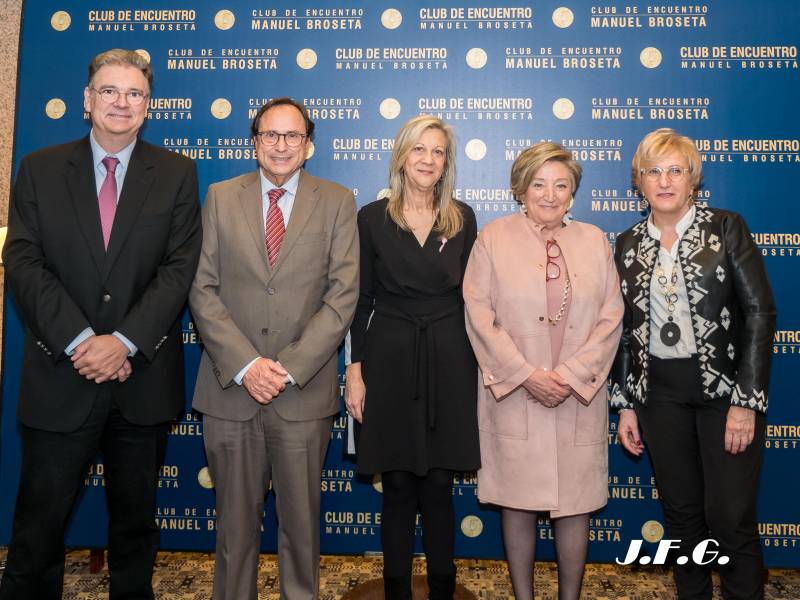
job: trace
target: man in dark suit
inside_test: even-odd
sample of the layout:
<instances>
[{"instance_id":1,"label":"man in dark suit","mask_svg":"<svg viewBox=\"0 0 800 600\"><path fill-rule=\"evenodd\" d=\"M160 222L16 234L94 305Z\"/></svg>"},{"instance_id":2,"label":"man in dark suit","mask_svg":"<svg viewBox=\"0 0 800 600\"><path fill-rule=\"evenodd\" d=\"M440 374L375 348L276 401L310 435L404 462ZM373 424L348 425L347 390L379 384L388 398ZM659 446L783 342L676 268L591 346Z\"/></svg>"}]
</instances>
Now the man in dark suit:
<instances>
[{"instance_id":1,"label":"man in dark suit","mask_svg":"<svg viewBox=\"0 0 800 600\"><path fill-rule=\"evenodd\" d=\"M310 600L319 596L320 477L332 427L332 416L339 411L337 349L350 325L358 295L358 245L354 194L338 184L312 176L302 169L314 127L304 106L288 98L275 98L261 107L251 127L259 169L211 186L203 209L204 240L199 267L190 295L190 304L204 347L192 407L203 413L204 441L212 480L216 487L217 547L213 596L214 600L255 600L263 501L271 483L276 495L281 599Z\"/></svg>"},{"instance_id":2,"label":"man in dark suit","mask_svg":"<svg viewBox=\"0 0 800 600\"><path fill-rule=\"evenodd\" d=\"M92 130L87 138L36 152L22 159L10 208L8 237L3 252L7 280L20 309L26 330L18 414L22 447L21 477L6 568L0 587L1 600L46 600L62 598L65 528L88 467L99 450L103 454L109 517L110 598L153 598L151 576L159 539L154 517L158 469L163 460L169 424L184 404L183 352L179 319L197 264L202 238L195 167L191 161L136 138L146 118L152 75L150 65L134 51L111 50L96 56L90 65L83 107L91 116Z\"/></svg>"}]
</instances>

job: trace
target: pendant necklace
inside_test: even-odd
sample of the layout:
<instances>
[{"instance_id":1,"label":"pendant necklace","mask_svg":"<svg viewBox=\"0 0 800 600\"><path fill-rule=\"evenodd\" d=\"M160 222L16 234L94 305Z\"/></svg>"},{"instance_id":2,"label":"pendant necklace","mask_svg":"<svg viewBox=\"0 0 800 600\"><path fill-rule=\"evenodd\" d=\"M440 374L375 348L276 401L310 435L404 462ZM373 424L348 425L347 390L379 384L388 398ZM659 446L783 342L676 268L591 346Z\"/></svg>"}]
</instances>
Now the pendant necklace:
<instances>
[{"instance_id":1,"label":"pendant necklace","mask_svg":"<svg viewBox=\"0 0 800 600\"><path fill-rule=\"evenodd\" d=\"M667 304L668 316L667 321L660 331L660 339L665 346L673 346L677 344L680 338L681 334L680 328L674 320L674 315L678 298L677 290L678 280L677 260L673 262L671 274L668 278L661 264L660 252L655 272L657 282L661 288L661 292Z\"/></svg>"}]
</instances>

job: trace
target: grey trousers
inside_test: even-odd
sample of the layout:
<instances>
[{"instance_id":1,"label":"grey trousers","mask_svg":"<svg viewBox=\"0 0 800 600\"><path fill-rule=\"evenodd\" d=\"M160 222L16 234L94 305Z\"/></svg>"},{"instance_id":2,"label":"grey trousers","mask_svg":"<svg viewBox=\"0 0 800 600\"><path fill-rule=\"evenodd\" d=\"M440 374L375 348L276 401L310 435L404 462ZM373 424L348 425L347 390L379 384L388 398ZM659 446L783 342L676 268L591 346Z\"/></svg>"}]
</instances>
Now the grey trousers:
<instances>
[{"instance_id":1,"label":"grey trousers","mask_svg":"<svg viewBox=\"0 0 800 600\"><path fill-rule=\"evenodd\" d=\"M217 536L213 600L258 600L257 577L264 503L271 481L276 497L276 509L278 521L278 555L281 600L317 600L319 590L320 479L332 426L332 417L306 421L286 421L279 416L272 405L265 405L248 421L232 421L204 415L204 443L210 471L216 492Z\"/></svg>"}]
</instances>

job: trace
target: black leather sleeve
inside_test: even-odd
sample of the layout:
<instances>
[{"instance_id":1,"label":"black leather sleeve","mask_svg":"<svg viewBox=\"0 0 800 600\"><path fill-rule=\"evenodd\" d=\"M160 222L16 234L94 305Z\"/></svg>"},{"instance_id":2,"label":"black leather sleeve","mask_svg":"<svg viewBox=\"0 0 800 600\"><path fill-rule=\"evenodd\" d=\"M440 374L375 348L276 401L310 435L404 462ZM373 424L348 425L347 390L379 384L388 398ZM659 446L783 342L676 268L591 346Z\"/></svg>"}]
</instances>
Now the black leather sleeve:
<instances>
[{"instance_id":1,"label":"black leather sleeve","mask_svg":"<svg viewBox=\"0 0 800 600\"><path fill-rule=\"evenodd\" d=\"M628 299L623 293L624 311L622 325L622 333L619 345L610 373L611 386L610 403L612 409L620 410L633 407L625 383L631 373L632 361L631 346L630 342L632 326L632 313ZM624 245L622 239L618 238L614 258L621 282L624 274L622 267L622 249Z\"/></svg>"},{"instance_id":2,"label":"black leather sleeve","mask_svg":"<svg viewBox=\"0 0 800 600\"><path fill-rule=\"evenodd\" d=\"M722 226L728 260L731 267L734 288L742 318L739 340L739 361L731 403L763 412L767 411L769 380L777 312L770 284L761 255L743 218L736 213L727 213L724 218Z\"/></svg>"}]
</instances>

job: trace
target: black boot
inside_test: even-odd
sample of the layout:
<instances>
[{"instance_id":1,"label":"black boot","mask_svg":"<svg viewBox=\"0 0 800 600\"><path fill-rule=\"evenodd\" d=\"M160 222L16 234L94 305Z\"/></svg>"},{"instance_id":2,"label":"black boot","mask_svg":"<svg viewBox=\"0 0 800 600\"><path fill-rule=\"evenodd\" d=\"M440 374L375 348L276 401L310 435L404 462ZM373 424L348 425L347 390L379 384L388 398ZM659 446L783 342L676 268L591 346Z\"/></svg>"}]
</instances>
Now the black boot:
<instances>
[{"instance_id":1,"label":"black boot","mask_svg":"<svg viewBox=\"0 0 800 600\"><path fill-rule=\"evenodd\" d=\"M456 581L456 577L455 573L447 575L428 573L427 578L429 589L429 600L452 600L455 591Z\"/></svg>"},{"instance_id":2,"label":"black boot","mask_svg":"<svg viewBox=\"0 0 800 600\"><path fill-rule=\"evenodd\" d=\"M403 576L395 577L390 577L384 576L384 591L386 600L412 600L411 581L411 574Z\"/></svg>"}]
</instances>

